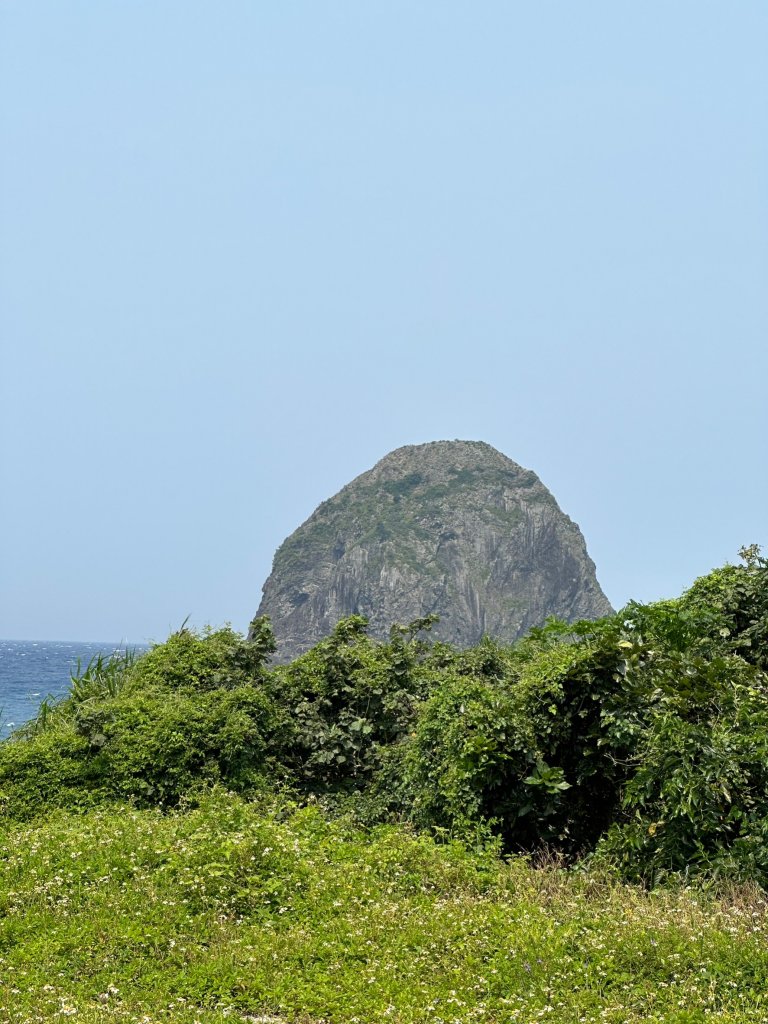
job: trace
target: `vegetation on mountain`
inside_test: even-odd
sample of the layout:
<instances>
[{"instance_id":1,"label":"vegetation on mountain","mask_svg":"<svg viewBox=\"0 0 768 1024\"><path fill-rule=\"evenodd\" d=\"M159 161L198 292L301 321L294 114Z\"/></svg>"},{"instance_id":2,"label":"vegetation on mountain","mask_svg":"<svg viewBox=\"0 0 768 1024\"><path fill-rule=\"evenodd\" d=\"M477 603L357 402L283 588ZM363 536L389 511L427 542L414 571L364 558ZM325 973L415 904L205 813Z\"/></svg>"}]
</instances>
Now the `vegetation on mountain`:
<instances>
[{"instance_id":1,"label":"vegetation on mountain","mask_svg":"<svg viewBox=\"0 0 768 1024\"><path fill-rule=\"evenodd\" d=\"M767 1020L768 952L765 941L768 876L768 561L753 547L742 550L742 565L715 570L675 600L628 607L597 622L549 622L509 647L488 638L463 651L431 637L431 617L393 628L386 642L369 638L364 617L346 617L326 639L288 665L268 666L275 644L267 619L256 620L247 640L227 628L197 633L184 627L140 658L98 659L77 675L65 700L44 703L37 718L0 745L0 1024L60 1020L222 1024L226 1020L284 1024L490 1021L743 1023Z\"/></svg>"}]
</instances>

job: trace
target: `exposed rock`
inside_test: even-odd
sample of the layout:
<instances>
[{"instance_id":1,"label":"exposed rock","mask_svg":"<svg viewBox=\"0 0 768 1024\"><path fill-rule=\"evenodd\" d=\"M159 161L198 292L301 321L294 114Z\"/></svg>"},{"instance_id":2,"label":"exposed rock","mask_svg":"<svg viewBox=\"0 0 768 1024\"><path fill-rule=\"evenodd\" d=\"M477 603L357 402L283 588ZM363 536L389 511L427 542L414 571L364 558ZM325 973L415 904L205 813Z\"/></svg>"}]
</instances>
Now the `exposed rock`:
<instances>
[{"instance_id":1,"label":"exposed rock","mask_svg":"<svg viewBox=\"0 0 768 1024\"><path fill-rule=\"evenodd\" d=\"M441 441L396 449L324 503L278 548L257 615L270 615L278 642L278 661L290 660L328 634L340 618L353 614L368 616L370 635L385 639L393 622L404 624L433 612L441 616L433 635L462 647L474 644L485 634L509 643L552 615L567 621L604 616L613 610L599 585L580 530L537 477L484 442Z\"/></svg>"}]
</instances>

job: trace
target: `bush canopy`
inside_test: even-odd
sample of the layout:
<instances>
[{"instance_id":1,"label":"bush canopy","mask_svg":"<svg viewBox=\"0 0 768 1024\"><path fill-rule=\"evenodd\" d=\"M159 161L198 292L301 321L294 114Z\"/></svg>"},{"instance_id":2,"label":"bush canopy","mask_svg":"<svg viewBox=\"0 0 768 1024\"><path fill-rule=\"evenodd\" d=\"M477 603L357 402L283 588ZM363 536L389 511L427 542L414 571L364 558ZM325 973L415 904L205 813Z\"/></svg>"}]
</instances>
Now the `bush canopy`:
<instances>
[{"instance_id":1,"label":"bush canopy","mask_svg":"<svg viewBox=\"0 0 768 1024\"><path fill-rule=\"evenodd\" d=\"M44 702L37 718L0 745L0 816L18 820L34 818L52 807L81 808L117 801L169 809L219 783L243 795L275 791L352 812L362 824L405 821L440 837L496 836L506 851L554 850L573 862L589 858L617 870L626 879L651 883L673 876L703 874L768 884L768 563L755 546L742 549L742 565L721 568L698 580L681 598L647 605L632 603L607 619L569 624L551 620L509 648L487 639L464 651L430 638L431 617L393 628L387 642L367 636L364 617L342 619L331 635L287 666L268 667L275 642L266 618L252 623L250 642L229 628L199 632L183 628L142 656L99 659L74 676L69 694L58 703Z\"/></svg>"}]
</instances>

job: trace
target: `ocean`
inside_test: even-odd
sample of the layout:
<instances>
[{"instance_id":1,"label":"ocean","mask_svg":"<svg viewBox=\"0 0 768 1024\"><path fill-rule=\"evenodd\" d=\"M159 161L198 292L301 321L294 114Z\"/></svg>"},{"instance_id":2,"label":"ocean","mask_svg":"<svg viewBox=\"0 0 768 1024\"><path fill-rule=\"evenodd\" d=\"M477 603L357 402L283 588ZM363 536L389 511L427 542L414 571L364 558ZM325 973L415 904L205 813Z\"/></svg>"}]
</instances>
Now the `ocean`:
<instances>
[{"instance_id":1,"label":"ocean","mask_svg":"<svg viewBox=\"0 0 768 1024\"><path fill-rule=\"evenodd\" d=\"M35 717L41 701L48 695L58 698L67 693L71 673L76 671L79 658L83 667L98 654L109 655L122 648L115 644L69 641L43 641L37 642L0 640L0 739L6 737L14 728ZM143 645L128 645L138 653L146 649Z\"/></svg>"}]
</instances>

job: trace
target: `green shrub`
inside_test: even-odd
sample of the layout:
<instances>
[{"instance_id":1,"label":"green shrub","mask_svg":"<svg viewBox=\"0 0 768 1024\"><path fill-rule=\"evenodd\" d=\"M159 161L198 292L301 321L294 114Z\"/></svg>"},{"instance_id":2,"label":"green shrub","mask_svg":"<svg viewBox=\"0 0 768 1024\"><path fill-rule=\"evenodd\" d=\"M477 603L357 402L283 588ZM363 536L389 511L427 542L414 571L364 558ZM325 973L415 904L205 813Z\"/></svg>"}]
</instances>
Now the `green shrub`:
<instances>
[{"instance_id":1,"label":"green shrub","mask_svg":"<svg viewBox=\"0 0 768 1024\"><path fill-rule=\"evenodd\" d=\"M247 641L228 628L197 633L183 628L137 660L94 661L73 680L70 695L58 704L44 703L37 720L0 745L0 811L7 817L29 818L52 806L83 807L101 801L125 800L166 807L219 782L240 794L278 788L302 799L319 799L327 809L351 811L368 824L402 819L443 834L483 837L493 830L508 851L554 849L572 861L588 853L640 881L697 873L768 882L768 565L756 549L744 549L744 565L716 570L679 598L650 605L632 604L600 622L548 623L508 649L487 638L467 652L429 641L430 617L393 630L387 643L371 640L359 615L341 621L331 635L288 666L266 667L275 643L267 619L255 620Z\"/></svg>"},{"instance_id":2,"label":"green shrub","mask_svg":"<svg viewBox=\"0 0 768 1024\"><path fill-rule=\"evenodd\" d=\"M623 802L624 815L615 823L601 845L601 855L617 861L627 877L654 881L671 873L711 873L768 882L768 849L762 846L768 814L768 678L742 659L731 656L706 660L699 658L679 659L673 673L668 663L666 680L655 679L660 685L633 758L634 770L626 785Z\"/></svg>"},{"instance_id":3,"label":"green shrub","mask_svg":"<svg viewBox=\"0 0 768 1024\"><path fill-rule=\"evenodd\" d=\"M270 690L284 708L293 727L280 751L281 762L294 774L298 787L315 792L334 790L355 791L368 784L380 768L384 749L401 741L411 727L428 682L422 661L428 648L416 635L431 624L431 620L420 620L409 627L394 627L389 644L374 643L365 633L367 621L358 615L340 621L331 635L287 667L275 670Z\"/></svg>"},{"instance_id":4,"label":"green shrub","mask_svg":"<svg viewBox=\"0 0 768 1024\"><path fill-rule=\"evenodd\" d=\"M720 649L733 651L749 662L768 669L768 560L761 556L759 547L753 544L742 548L740 554L744 564L740 566L727 566L697 580L681 600L681 607L696 621L700 634L719 644Z\"/></svg>"},{"instance_id":5,"label":"green shrub","mask_svg":"<svg viewBox=\"0 0 768 1024\"><path fill-rule=\"evenodd\" d=\"M407 758L407 776L413 788L416 821L461 829L472 823L493 821L511 848L520 849L548 843L573 851L583 846L587 837L602 831L604 820L616 803L620 774L615 772L600 750L601 739L599 694L614 685L612 675L621 653L614 643L614 631L592 625L588 636L574 637L573 628L553 622L546 629L536 631L515 650L507 653L483 651L457 658L456 667L464 671L445 674L435 682L432 695L421 710Z\"/></svg>"},{"instance_id":6,"label":"green shrub","mask_svg":"<svg viewBox=\"0 0 768 1024\"><path fill-rule=\"evenodd\" d=\"M29 817L51 806L81 806L104 800L131 798L141 804L173 804L191 790L220 780L238 791L259 785L264 774L274 769L271 751L284 724L284 717L265 687L264 652L227 628L198 635L184 628L134 662L119 657L113 662L90 667L73 681L69 695L30 726L0 746L0 807L11 817Z\"/></svg>"}]
</instances>

